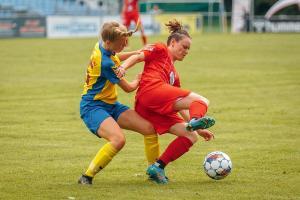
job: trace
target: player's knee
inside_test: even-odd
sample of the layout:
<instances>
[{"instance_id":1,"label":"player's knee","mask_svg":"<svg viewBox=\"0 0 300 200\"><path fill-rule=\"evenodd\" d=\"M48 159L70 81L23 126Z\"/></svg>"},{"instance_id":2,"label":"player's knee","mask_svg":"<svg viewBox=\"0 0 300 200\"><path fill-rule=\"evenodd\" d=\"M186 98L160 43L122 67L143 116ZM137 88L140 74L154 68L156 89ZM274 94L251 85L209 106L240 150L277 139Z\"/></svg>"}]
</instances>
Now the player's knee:
<instances>
[{"instance_id":1,"label":"player's knee","mask_svg":"<svg viewBox=\"0 0 300 200\"><path fill-rule=\"evenodd\" d=\"M208 107L210 102L209 101L208 99L204 97L199 95L197 99L198 101L202 102Z\"/></svg>"},{"instance_id":2,"label":"player's knee","mask_svg":"<svg viewBox=\"0 0 300 200\"><path fill-rule=\"evenodd\" d=\"M144 127L145 130L143 134L146 135L151 135L155 133L155 130L152 124L150 123L146 123Z\"/></svg>"},{"instance_id":3,"label":"player's knee","mask_svg":"<svg viewBox=\"0 0 300 200\"><path fill-rule=\"evenodd\" d=\"M207 107L209 106L210 102L207 98L203 97L203 102L205 102Z\"/></svg>"},{"instance_id":4,"label":"player's knee","mask_svg":"<svg viewBox=\"0 0 300 200\"><path fill-rule=\"evenodd\" d=\"M191 97L193 101L199 101L203 103L208 107L210 102L209 101L208 99L200 95L195 93L191 93L190 96Z\"/></svg>"},{"instance_id":5,"label":"player's knee","mask_svg":"<svg viewBox=\"0 0 300 200\"><path fill-rule=\"evenodd\" d=\"M118 150L121 150L124 146L126 142L126 140L124 136L120 136L112 138L111 142L114 147Z\"/></svg>"},{"instance_id":6,"label":"player's knee","mask_svg":"<svg viewBox=\"0 0 300 200\"><path fill-rule=\"evenodd\" d=\"M198 140L198 136L196 132L192 132L187 136L186 136L194 145Z\"/></svg>"}]
</instances>

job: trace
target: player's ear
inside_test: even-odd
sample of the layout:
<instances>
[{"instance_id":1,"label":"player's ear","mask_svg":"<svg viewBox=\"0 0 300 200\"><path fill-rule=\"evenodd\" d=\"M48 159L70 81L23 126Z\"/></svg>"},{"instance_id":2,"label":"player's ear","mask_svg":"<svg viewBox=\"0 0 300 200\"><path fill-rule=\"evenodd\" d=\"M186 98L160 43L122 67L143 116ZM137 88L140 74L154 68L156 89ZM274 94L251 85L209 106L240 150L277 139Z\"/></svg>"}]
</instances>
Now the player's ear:
<instances>
[{"instance_id":1,"label":"player's ear","mask_svg":"<svg viewBox=\"0 0 300 200\"><path fill-rule=\"evenodd\" d=\"M177 42L175 38L172 38L170 42L170 44L173 48L174 46Z\"/></svg>"},{"instance_id":2,"label":"player's ear","mask_svg":"<svg viewBox=\"0 0 300 200\"><path fill-rule=\"evenodd\" d=\"M106 46L110 46L111 45L111 41L109 40L108 40L104 41L104 42Z\"/></svg>"}]
</instances>

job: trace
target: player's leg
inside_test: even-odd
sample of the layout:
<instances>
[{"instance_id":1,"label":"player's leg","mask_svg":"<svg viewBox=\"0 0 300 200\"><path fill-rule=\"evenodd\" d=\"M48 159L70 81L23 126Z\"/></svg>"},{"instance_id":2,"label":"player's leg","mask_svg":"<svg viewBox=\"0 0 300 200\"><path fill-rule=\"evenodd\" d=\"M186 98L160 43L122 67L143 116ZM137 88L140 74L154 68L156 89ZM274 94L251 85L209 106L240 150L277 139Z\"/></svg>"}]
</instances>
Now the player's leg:
<instances>
[{"instance_id":1,"label":"player's leg","mask_svg":"<svg viewBox=\"0 0 300 200\"><path fill-rule=\"evenodd\" d=\"M125 144L125 137L122 131L117 123L105 110L101 109L94 109L82 116L83 120L91 131L98 136L103 138L108 141L98 152L90 164L84 175L79 179L78 183L83 184L92 184L92 180L95 175L109 163L112 159Z\"/></svg>"},{"instance_id":2,"label":"player's leg","mask_svg":"<svg viewBox=\"0 0 300 200\"><path fill-rule=\"evenodd\" d=\"M171 162L176 160L187 152L189 151L189 150L193 145L195 143L198 141L198 134L195 132L190 132L186 130L186 126L185 123L178 123L174 125L169 129L169 133L176 135L177 137L170 143L166 149L159 158L157 162L162 169L163 169Z\"/></svg>"},{"instance_id":3,"label":"player's leg","mask_svg":"<svg viewBox=\"0 0 300 200\"><path fill-rule=\"evenodd\" d=\"M124 14L122 14L122 23L125 27L126 25L127 30L129 28L131 19L130 17Z\"/></svg>"},{"instance_id":4,"label":"player's leg","mask_svg":"<svg viewBox=\"0 0 300 200\"><path fill-rule=\"evenodd\" d=\"M143 25L141 23L140 27L141 26L140 28L142 41L145 46L147 43L147 39L144 29Z\"/></svg>"},{"instance_id":5,"label":"player's leg","mask_svg":"<svg viewBox=\"0 0 300 200\"><path fill-rule=\"evenodd\" d=\"M182 110L189 109L190 120L187 127L187 130L192 131L199 129L206 129L214 125L215 124L215 120L211 117L205 116L206 113L208 108L209 102L206 98L202 96L192 92L189 95L180 99L174 103L174 109L180 111L178 110Z\"/></svg>"},{"instance_id":6,"label":"player's leg","mask_svg":"<svg viewBox=\"0 0 300 200\"><path fill-rule=\"evenodd\" d=\"M164 184L168 182L168 180L165 175L164 168L171 162L177 159L187 152L188 152L190 148L193 144L197 142L198 138L197 133L187 131L185 127L185 123L178 123L174 125L170 128L169 132L177 136L168 146L166 149L159 158L153 165L148 168L147 172L151 178L151 176L157 183L161 183Z\"/></svg>"},{"instance_id":7,"label":"player's leg","mask_svg":"<svg viewBox=\"0 0 300 200\"><path fill-rule=\"evenodd\" d=\"M169 132L177 136L177 138L172 141L168 146L166 149L153 166L152 170L152 174L158 174L161 176L163 176L162 172L164 172L164 168L171 162L176 160L183 155L188 152L191 147L197 142L198 138L198 133L194 131L192 132L187 131L185 127L187 126L183 123L175 123L169 130ZM201 137L205 136L204 139L208 141L209 140L213 138L213 133L207 130L201 130Z\"/></svg>"},{"instance_id":8,"label":"player's leg","mask_svg":"<svg viewBox=\"0 0 300 200\"><path fill-rule=\"evenodd\" d=\"M108 141L97 153L93 160L91 162L89 166L84 175L80 178L79 183L84 184L91 184L92 182L93 177L109 163L112 159L122 148L125 144L125 137L120 128L113 118L109 117L102 122L97 132L98 135ZM90 183L86 183L84 182L86 178L90 179Z\"/></svg>"},{"instance_id":9,"label":"player's leg","mask_svg":"<svg viewBox=\"0 0 300 200\"><path fill-rule=\"evenodd\" d=\"M139 25L140 27L139 28L141 33L141 37L142 39L143 45L146 45L147 43L147 37L146 37L143 25L141 21L141 19L139 15L139 13L135 13L132 17L132 18L136 25L137 25L137 24L139 20L140 25Z\"/></svg>"},{"instance_id":10,"label":"player's leg","mask_svg":"<svg viewBox=\"0 0 300 200\"><path fill-rule=\"evenodd\" d=\"M127 110L121 114L120 115L117 121L121 128L134 131L140 133L144 136L145 152L148 163L149 164L153 164L157 159L159 155L159 148L158 137L151 123L139 115L136 111L130 109L128 110Z\"/></svg>"},{"instance_id":11,"label":"player's leg","mask_svg":"<svg viewBox=\"0 0 300 200\"><path fill-rule=\"evenodd\" d=\"M142 104L150 110L152 110L158 113L167 114L173 111L180 111L188 109L190 117L190 122L186 128L191 131L199 129L206 129L214 125L215 121L214 119L204 115L206 114L209 102L206 98L199 95L195 93L176 87L166 84L164 84L148 93L144 94L143 98L139 98L140 104Z\"/></svg>"}]
</instances>

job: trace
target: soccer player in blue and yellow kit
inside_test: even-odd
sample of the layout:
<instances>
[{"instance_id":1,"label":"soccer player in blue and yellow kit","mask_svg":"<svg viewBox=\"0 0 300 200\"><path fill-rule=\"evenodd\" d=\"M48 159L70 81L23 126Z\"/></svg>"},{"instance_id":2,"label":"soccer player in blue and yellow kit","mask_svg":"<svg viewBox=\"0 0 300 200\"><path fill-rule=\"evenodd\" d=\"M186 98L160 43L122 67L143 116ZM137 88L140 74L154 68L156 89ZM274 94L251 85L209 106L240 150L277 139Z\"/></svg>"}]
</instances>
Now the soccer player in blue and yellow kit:
<instances>
[{"instance_id":1,"label":"soccer player in blue and yellow kit","mask_svg":"<svg viewBox=\"0 0 300 200\"><path fill-rule=\"evenodd\" d=\"M103 25L101 32L101 36L102 42L97 42L92 53L87 70L86 80L80 104L80 114L82 119L90 131L98 137L106 139L107 143L100 149L90 164L88 168L78 181L79 184L92 184L93 177L109 163L112 159L122 148L125 144L125 137L122 128L140 133L144 135L145 151L148 162L150 164L154 163L159 154L159 147L157 135L152 125L133 110L117 101L117 97L116 84L120 86L125 92L132 92L138 87L139 81L139 77L131 82L127 82L126 78L118 78L115 74L119 67L121 61L139 52L139 51L134 52L120 53L127 44L128 38L132 35L134 31L127 31L126 27L116 22L108 22Z\"/></svg>"}]
</instances>

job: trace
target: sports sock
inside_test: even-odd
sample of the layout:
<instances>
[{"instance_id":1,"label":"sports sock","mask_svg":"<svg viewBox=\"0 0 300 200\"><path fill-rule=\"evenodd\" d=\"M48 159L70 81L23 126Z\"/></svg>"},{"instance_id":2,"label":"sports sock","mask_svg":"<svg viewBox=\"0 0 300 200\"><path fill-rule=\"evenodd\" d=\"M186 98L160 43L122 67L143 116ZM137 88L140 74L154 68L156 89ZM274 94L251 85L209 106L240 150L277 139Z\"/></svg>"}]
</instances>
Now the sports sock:
<instances>
[{"instance_id":1,"label":"sports sock","mask_svg":"<svg viewBox=\"0 0 300 200\"><path fill-rule=\"evenodd\" d=\"M154 135L145 135L144 138L145 152L147 160L149 165L152 164L158 159L159 155L159 149L158 136L153 134Z\"/></svg>"},{"instance_id":2,"label":"sports sock","mask_svg":"<svg viewBox=\"0 0 300 200\"><path fill-rule=\"evenodd\" d=\"M193 101L190 106L189 109L190 119L196 118L200 118L204 116L207 111L207 105L204 101L198 100L197 101Z\"/></svg>"},{"instance_id":3,"label":"sports sock","mask_svg":"<svg viewBox=\"0 0 300 200\"><path fill-rule=\"evenodd\" d=\"M112 144L108 142L100 149L90 164L86 172L85 171L85 175L92 177L93 177L110 162L115 155L117 154L118 150L113 147Z\"/></svg>"},{"instance_id":4,"label":"sports sock","mask_svg":"<svg viewBox=\"0 0 300 200\"><path fill-rule=\"evenodd\" d=\"M158 159L155 163L155 166L156 164L159 168L164 169L166 165L163 161L159 159L159 161Z\"/></svg>"},{"instance_id":5,"label":"sports sock","mask_svg":"<svg viewBox=\"0 0 300 200\"><path fill-rule=\"evenodd\" d=\"M168 163L177 159L180 157L189 150L189 149L193 144L188 138L180 136L181 137L178 137L174 140L172 141L164 152L160 157L159 160L160 160L166 165L164 166L168 165Z\"/></svg>"}]
</instances>

